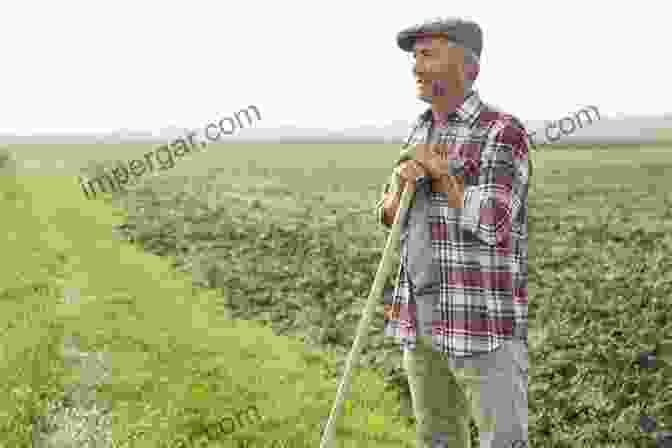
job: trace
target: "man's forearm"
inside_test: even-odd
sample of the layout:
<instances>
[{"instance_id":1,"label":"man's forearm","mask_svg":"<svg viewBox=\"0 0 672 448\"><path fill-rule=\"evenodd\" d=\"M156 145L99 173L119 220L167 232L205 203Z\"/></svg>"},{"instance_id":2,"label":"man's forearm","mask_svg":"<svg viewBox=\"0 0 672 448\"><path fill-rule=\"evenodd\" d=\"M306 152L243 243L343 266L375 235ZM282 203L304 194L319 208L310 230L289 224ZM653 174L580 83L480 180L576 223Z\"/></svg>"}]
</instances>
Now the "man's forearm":
<instances>
[{"instance_id":1,"label":"man's forearm","mask_svg":"<svg viewBox=\"0 0 672 448\"><path fill-rule=\"evenodd\" d=\"M383 221L386 226L390 227L392 226L398 209L400 205L400 195L397 193L386 193L383 205Z\"/></svg>"}]
</instances>

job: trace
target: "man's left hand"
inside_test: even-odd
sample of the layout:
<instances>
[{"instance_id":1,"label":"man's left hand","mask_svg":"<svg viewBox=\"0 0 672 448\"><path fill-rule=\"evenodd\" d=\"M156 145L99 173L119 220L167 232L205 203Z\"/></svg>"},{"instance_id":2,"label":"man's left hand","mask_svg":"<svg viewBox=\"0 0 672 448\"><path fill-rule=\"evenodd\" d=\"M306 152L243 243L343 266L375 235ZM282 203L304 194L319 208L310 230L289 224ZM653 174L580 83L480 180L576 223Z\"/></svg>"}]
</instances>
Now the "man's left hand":
<instances>
[{"instance_id":1,"label":"man's left hand","mask_svg":"<svg viewBox=\"0 0 672 448\"><path fill-rule=\"evenodd\" d=\"M455 176L447 175L441 177L435 185L434 190L446 193L448 196L448 200L450 208L463 208L464 202L464 198L465 184L464 177L460 176Z\"/></svg>"},{"instance_id":2,"label":"man's left hand","mask_svg":"<svg viewBox=\"0 0 672 448\"><path fill-rule=\"evenodd\" d=\"M434 191L444 192L448 194L449 200L449 204L451 208L463 208L465 180L463 176L456 176L447 174L449 171L449 154L450 148L445 144L435 144L431 145L423 144L418 144L416 147L415 160L419 162L428 172L432 179L432 187Z\"/></svg>"}]
</instances>

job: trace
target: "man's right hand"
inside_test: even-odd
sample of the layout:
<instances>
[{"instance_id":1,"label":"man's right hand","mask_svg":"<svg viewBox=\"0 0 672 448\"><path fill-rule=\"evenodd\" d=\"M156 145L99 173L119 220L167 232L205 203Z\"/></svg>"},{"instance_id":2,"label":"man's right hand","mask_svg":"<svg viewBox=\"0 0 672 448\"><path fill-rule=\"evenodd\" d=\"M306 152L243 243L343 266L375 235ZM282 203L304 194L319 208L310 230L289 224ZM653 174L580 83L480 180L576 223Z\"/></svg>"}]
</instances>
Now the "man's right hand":
<instances>
[{"instance_id":1,"label":"man's right hand","mask_svg":"<svg viewBox=\"0 0 672 448\"><path fill-rule=\"evenodd\" d=\"M386 226L391 227L398 208L399 209L401 194L406 186L410 193L414 194L416 190L416 182L419 177L426 176L428 173L421 163L415 160L408 160L399 163L400 185L400 191L397 193L388 193L385 198L383 212L384 214L383 219Z\"/></svg>"},{"instance_id":2,"label":"man's right hand","mask_svg":"<svg viewBox=\"0 0 672 448\"><path fill-rule=\"evenodd\" d=\"M414 193L416 189L416 182L418 178L429 175L427 171L421 163L415 160L407 160L399 164L401 182L400 189L401 193L407 185L410 192Z\"/></svg>"}]
</instances>

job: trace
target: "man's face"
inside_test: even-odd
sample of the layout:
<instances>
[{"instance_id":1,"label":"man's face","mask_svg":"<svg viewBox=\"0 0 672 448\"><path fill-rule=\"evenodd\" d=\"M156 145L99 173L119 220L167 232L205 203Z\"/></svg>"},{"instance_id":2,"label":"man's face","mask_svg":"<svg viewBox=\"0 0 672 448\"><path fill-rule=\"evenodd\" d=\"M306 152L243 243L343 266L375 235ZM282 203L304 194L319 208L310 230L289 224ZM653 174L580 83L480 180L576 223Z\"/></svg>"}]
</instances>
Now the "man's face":
<instances>
[{"instance_id":1,"label":"man's face","mask_svg":"<svg viewBox=\"0 0 672 448\"><path fill-rule=\"evenodd\" d=\"M413 52L414 64L414 73L416 80L416 94L420 96L431 97L433 102L446 103L462 102L465 93L464 64L464 49L450 46L446 39L440 36L433 35L431 36L422 36L416 39Z\"/></svg>"}]
</instances>

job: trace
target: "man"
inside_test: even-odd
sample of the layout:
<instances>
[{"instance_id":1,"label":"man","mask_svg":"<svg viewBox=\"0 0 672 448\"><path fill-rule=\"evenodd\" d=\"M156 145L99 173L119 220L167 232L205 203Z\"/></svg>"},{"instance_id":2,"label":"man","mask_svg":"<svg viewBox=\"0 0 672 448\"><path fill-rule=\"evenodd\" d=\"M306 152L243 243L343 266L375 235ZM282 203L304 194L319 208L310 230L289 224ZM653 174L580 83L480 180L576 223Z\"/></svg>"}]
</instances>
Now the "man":
<instances>
[{"instance_id":1,"label":"man","mask_svg":"<svg viewBox=\"0 0 672 448\"><path fill-rule=\"evenodd\" d=\"M379 223L388 228L392 225L404 187L415 193L408 211L401 216L401 263L385 334L396 337L402 345L417 425L419 447L470 448L470 416L479 426L481 448L507 448L526 445L528 413L527 404L527 259L528 255L527 200L529 170L527 133L519 120L484 103L472 86L478 74L482 43L481 28L474 22L451 18L418 24L397 34L398 47L413 54L417 96L431 105L415 122L392 175L376 208Z\"/></svg>"}]
</instances>

